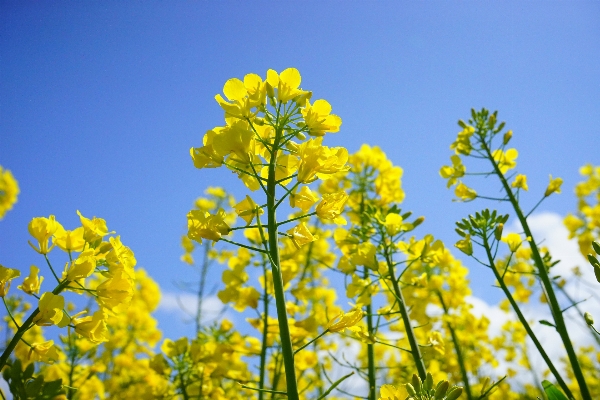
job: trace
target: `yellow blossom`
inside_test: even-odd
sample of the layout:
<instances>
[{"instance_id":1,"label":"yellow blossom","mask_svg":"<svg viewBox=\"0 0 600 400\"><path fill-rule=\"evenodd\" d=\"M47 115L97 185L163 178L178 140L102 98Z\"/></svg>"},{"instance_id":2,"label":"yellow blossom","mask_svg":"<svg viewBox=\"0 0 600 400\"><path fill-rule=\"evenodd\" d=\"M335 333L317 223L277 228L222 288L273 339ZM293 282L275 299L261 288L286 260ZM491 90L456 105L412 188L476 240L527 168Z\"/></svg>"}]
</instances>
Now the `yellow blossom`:
<instances>
[{"instance_id":1,"label":"yellow blossom","mask_svg":"<svg viewBox=\"0 0 600 400\"><path fill-rule=\"evenodd\" d=\"M346 164L348 157L348 151L342 147L337 147L331 148L322 145L322 137L310 139L300 145L298 149L298 154L300 161L297 178L300 183L309 183L314 181L318 178L325 179L330 175L342 171L346 171L350 168Z\"/></svg>"},{"instance_id":2,"label":"yellow blossom","mask_svg":"<svg viewBox=\"0 0 600 400\"><path fill-rule=\"evenodd\" d=\"M226 215L224 209L220 209L215 215L199 210L192 210L187 214L188 224L188 237L202 244L202 238L215 241L220 240L222 235L227 235L231 230L225 222Z\"/></svg>"},{"instance_id":3,"label":"yellow blossom","mask_svg":"<svg viewBox=\"0 0 600 400\"><path fill-rule=\"evenodd\" d=\"M552 178L552 175L550 175L550 182L545 192L544 196L546 197L555 192L557 193L561 193L560 189L563 182L563 178Z\"/></svg>"},{"instance_id":4,"label":"yellow blossom","mask_svg":"<svg viewBox=\"0 0 600 400\"><path fill-rule=\"evenodd\" d=\"M472 149L472 146L470 140L471 136L475 133L475 128L469 125L465 125L464 130L458 133L456 141L451 145L451 149L455 150L456 154L460 154L469 155Z\"/></svg>"},{"instance_id":5,"label":"yellow blossom","mask_svg":"<svg viewBox=\"0 0 600 400\"><path fill-rule=\"evenodd\" d=\"M20 276L20 271L14 269L3 267L5 266L0 265L0 297L5 297L10 287L10 281L15 278Z\"/></svg>"},{"instance_id":6,"label":"yellow blossom","mask_svg":"<svg viewBox=\"0 0 600 400\"><path fill-rule=\"evenodd\" d=\"M294 68L288 68L279 74L270 68L267 72L267 91L277 88L277 93L276 97L278 101L285 103L295 98L307 100L310 96L310 92L304 91L298 88L301 82L301 76L298 70Z\"/></svg>"},{"instance_id":7,"label":"yellow blossom","mask_svg":"<svg viewBox=\"0 0 600 400\"><path fill-rule=\"evenodd\" d=\"M287 231L288 234L294 245L297 249L304 245L317 240L317 237L313 236L304 222L303 222L295 227Z\"/></svg>"},{"instance_id":8,"label":"yellow blossom","mask_svg":"<svg viewBox=\"0 0 600 400\"><path fill-rule=\"evenodd\" d=\"M456 183L457 179L464 176L466 171L466 167L462 163L461 158L457 155L451 156L452 166L443 166L440 170L440 174L444 179L448 179L447 186L448 188Z\"/></svg>"},{"instance_id":9,"label":"yellow blossom","mask_svg":"<svg viewBox=\"0 0 600 400\"><path fill-rule=\"evenodd\" d=\"M42 343L32 343L29 354L29 358L35 361L40 361L45 363L52 364L59 359L58 351L54 344L53 339Z\"/></svg>"},{"instance_id":10,"label":"yellow blossom","mask_svg":"<svg viewBox=\"0 0 600 400\"><path fill-rule=\"evenodd\" d=\"M116 273L108 279L100 284L96 289L97 295L96 299L99 305L110 310L116 311L119 306L123 305L122 309L127 306L131 300L134 290L134 280L123 271Z\"/></svg>"},{"instance_id":11,"label":"yellow blossom","mask_svg":"<svg viewBox=\"0 0 600 400\"><path fill-rule=\"evenodd\" d=\"M50 292L46 292L41 297L38 304L39 313L34 317L33 321L36 325L43 326L57 325L60 327L65 327L68 323L68 317L63 313L64 303L65 305L63 296L54 294Z\"/></svg>"},{"instance_id":12,"label":"yellow blossom","mask_svg":"<svg viewBox=\"0 0 600 400\"><path fill-rule=\"evenodd\" d=\"M429 336L428 340L428 344L432 346L433 348L438 354L443 356L445 353L445 347L443 339L439 331L432 331Z\"/></svg>"},{"instance_id":13,"label":"yellow blossom","mask_svg":"<svg viewBox=\"0 0 600 400\"><path fill-rule=\"evenodd\" d=\"M511 252L515 252L520 246L522 242L522 240L520 235L516 233L510 233L501 239L503 242L507 243Z\"/></svg>"},{"instance_id":14,"label":"yellow blossom","mask_svg":"<svg viewBox=\"0 0 600 400\"><path fill-rule=\"evenodd\" d=\"M516 167L516 160L518 156L518 151L512 147L505 152L500 149L495 150L492 154L493 158L497 163L500 170L502 174L505 174L507 171Z\"/></svg>"},{"instance_id":15,"label":"yellow blossom","mask_svg":"<svg viewBox=\"0 0 600 400\"><path fill-rule=\"evenodd\" d=\"M515 178L514 182L511 185L512 187L517 188L524 189L522 190L528 191L527 179L526 175L520 174L518 174Z\"/></svg>"},{"instance_id":16,"label":"yellow blossom","mask_svg":"<svg viewBox=\"0 0 600 400\"><path fill-rule=\"evenodd\" d=\"M405 388L405 384L398 388L392 385L386 384L381 386L380 391L380 395L379 400L402 400L407 399L408 393Z\"/></svg>"},{"instance_id":17,"label":"yellow blossom","mask_svg":"<svg viewBox=\"0 0 600 400\"><path fill-rule=\"evenodd\" d=\"M260 215L264 214L263 208L261 208L253 201L251 197L247 195L245 199L239 203L234 207L237 214L239 216L246 222L246 225L250 225L256 215Z\"/></svg>"},{"instance_id":18,"label":"yellow blossom","mask_svg":"<svg viewBox=\"0 0 600 400\"><path fill-rule=\"evenodd\" d=\"M76 260L73 261L67 271L66 275L67 279L72 281L75 280L88 277L95 271L96 265L96 260L93 248L79 254Z\"/></svg>"},{"instance_id":19,"label":"yellow blossom","mask_svg":"<svg viewBox=\"0 0 600 400\"><path fill-rule=\"evenodd\" d=\"M461 200L466 202L474 200L477 196L477 195L476 191L468 187L463 183L459 181L459 185L455 188L455 195Z\"/></svg>"},{"instance_id":20,"label":"yellow blossom","mask_svg":"<svg viewBox=\"0 0 600 400\"><path fill-rule=\"evenodd\" d=\"M84 227L79 227L72 231L65 230L61 225L54 234L53 237L53 243L61 249L66 252L77 252L82 251L85 245L84 234Z\"/></svg>"},{"instance_id":21,"label":"yellow blossom","mask_svg":"<svg viewBox=\"0 0 600 400\"><path fill-rule=\"evenodd\" d=\"M103 237L109 234L105 219L94 217L91 220L85 217L78 210L77 212L84 230L83 237L86 242L90 243L94 243L98 241Z\"/></svg>"},{"instance_id":22,"label":"yellow blossom","mask_svg":"<svg viewBox=\"0 0 600 400\"><path fill-rule=\"evenodd\" d=\"M72 322L75 327L75 332L80 335L86 338L92 343L97 344L108 341L108 331L106 323L106 314L101 310L95 312L92 316L88 316L80 318L78 316L86 312L85 311L72 317Z\"/></svg>"},{"instance_id":23,"label":"yellow blossom","mask_svg":"<svg viewBox=\"0 0 600 400\"><path fill-rule=\"evenodd\" d=\"M290 206L294 208L300 208L303 212L307 212L318 199L318 196L307 186L303 186L299 191L290 194Z\"/></svg>"},{"instance_id":24,"label":"yellow blossom","mask_svg":"<svg viewBox=\"0 0 600 400\"><path fill-rule=\"evenodd\" d=\"M20 192L18 184L16 180L12 175L11 171L4 169L0 165L0 219L2 219L6 213L8 211L12 209L13 205L17 202L17 198Z\"/></svg>"},{"instance_id":25,"label":"yellow blossom","mask_svg":"<svg viewBox=\"0 0 600 400\"><path fill-rule=\"evenodd\" d=\"M458 241L455 245L456 249L457 248L464 253L469 256L473 254L473 249L470 235L466 234L464 238Z\"/></svg>"},{"instance_id":26,"label":"yellow blossom","mask_svg":"<svg viewBox=\"0 0 600 400\"><path fill-rule=\"evenodd\" d=\"M310 102L306 100L306 106L301 111L305 121L306 126L308 129L308 134L312 136L323 136L327 132L331 132L333 133L338 132L342 122L339 116L331 114L331 105L326 101L321 99L315 101L314 105L311 106Z\"/></svg>"},{"instance_id":27,"label":"yellow blossom","mask_svg":"<svg viewBox=\"0 0 600 400\"><path fill-rule=\"evenodd\" d=\"M358 309L354 309L346 313L341 313L334 318L327 324L326 329L330 332L338 332L355 325L362 320L363 314L362 310Z\"/></svg>"},{"instance_id":28,"label":"yellow blossom","mask_svg":"<svg viewBox=\"0 0 600 400\"><path fill-rule=\"evenodd\" d=\"M30 267L30 272L29 276L25 278L22 285L17 287L28 294L35 294L39 293L40 288L42 281L43 283L44 278L38 276L39 270L36 266L32 265Z\"/></svg>"},{"instance_id":29,"label":"yellow blossom","mask_svg":"<svg viewBox=\"0 0 600 400\"><path fill-rule=\"evenodd\" d=\"M316 210L317 215L321 218L329 220L333 220L336 224L341 225L345 225L346 221L341 215L345 204L349 197L345 191L340 191L335 193L329 194L324 194L321 202L317 205Z\"/></svg>"},{"instance_id":30,"label":"yellow blossom","mask_svg":"<svg viewBox=\"0 0 600 400\"><path fill-rule=\"evenodd\" d=\"M62 227L55 219L54 215L50 215L49 218L41 217L33 218L28 225L29 232L38 242L39 248L34 247L30 241L30 244L35 250L41 254L46 254L50 252L54 246L54 244L48 249L48 240L56 231Z\"/></svg>"}]
</instances>

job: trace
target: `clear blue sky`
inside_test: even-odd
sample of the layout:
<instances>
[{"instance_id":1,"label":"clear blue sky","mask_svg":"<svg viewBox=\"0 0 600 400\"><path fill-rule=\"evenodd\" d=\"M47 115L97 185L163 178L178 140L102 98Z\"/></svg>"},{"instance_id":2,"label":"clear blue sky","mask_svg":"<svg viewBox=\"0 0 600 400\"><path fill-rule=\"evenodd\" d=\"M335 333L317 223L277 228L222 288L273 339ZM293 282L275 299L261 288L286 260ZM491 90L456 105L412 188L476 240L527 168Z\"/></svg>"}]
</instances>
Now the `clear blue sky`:
<instances>
[{"instance_id":1,"label":"clear blue sky","mask_svg":"<svg viewBox=\"0 0 600 400\"><path fill-rule=\"evenodd\" d=\"M448 161L459 118L467 119L471 107L499 110L499 116L514 132L513 144L519 151L519 172L528 174L531 191L543 192L550 173L564 178L564 195L550 198L540 209L564 214L576 207L572 187L579 180L577 169L584 163L600 164L598 116L600 112L600 2L349 2L115 2L14 2L0 1L0 165L11 170L22 187L18 203L0 224L0 264L27 272L29 265L43 261L28 247L27 224L32 217L53 214L68 229L78 225L77 209L85 215L103 217L135 253L139 263L168 291L174 291L173 281L194 279L192 271L180 262L180 236L186 231L186 213L208 185L223 184L240 198L245 192L227 170L196 170L188 155L189 147L200 145L204 131L223 123L223 114L213 98L227 79L254 72L264 76L267 69L299 68L303 79L302 87L329 101L343 121L341 132L326 138L328 145L342 145L355 152L363 142L383 147L394 163L404 168L405 209L428 218L417 234L432 233L452 244L456 239L453 222L489 204L457 204L437 172ZM489 274L475 267L471 275L475 294L493 302ZM177 336L179 324L166 327L168 336ZM538 195L525 197L526 204L534 204Z\"/></svg>"}]
</instances>

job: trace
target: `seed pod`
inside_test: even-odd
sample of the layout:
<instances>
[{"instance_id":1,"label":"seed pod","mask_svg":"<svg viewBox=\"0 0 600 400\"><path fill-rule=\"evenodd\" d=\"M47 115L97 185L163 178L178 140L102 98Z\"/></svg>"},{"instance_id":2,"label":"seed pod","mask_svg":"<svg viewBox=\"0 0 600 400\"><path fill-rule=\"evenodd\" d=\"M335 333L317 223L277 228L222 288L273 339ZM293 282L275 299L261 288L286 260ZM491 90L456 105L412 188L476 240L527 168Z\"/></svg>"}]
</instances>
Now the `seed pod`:
<instances>
[{"instance_id":1,"label":"seed pod","mask_svg":"<svg viewBox=\"0 0 600 400\"><path fill-rule=\"evenodd\" d=\"M447 381L443 381L439 383L435 392L434 398L435 400L439 400L444 399L445 396L449 387L449 382Z\"/></svg>"},{"instance_id":2,"label":"seed pod","mask_svg":"<svg viewBox=\"0 0 600 400\"><path fill-rule=\"evenodd\" d=\"M446 400L455 400L459 398L463 391L463 388L461 387L455 387L451 389L446 398Z\"/></svg>"}]
</instances>

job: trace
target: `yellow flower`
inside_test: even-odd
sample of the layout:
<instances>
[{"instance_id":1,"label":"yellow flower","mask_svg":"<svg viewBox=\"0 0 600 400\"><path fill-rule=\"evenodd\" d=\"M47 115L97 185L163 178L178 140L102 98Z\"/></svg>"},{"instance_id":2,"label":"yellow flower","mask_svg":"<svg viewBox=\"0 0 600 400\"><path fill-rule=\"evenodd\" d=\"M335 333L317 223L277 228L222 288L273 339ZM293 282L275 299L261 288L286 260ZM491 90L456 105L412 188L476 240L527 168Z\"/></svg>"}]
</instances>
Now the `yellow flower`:
<instances>
[{"instance_id":1,"label":"yellow flower","mask_svg":"<svg viewBox=\"0 0 600 400\"><path fill-rule=\"evenodd\" d=\"M507 243L511 252L515 252L520 246L522 242L522 240L519 234L515 233L510 233L501 239L503 242Z\"/></svg>"},{"instance_id":2,"label":"yellow flower","mask_svg":"<svg viewBox=\"0 0 600 400\"><path fill-rule=\"evenodd\" d=\"M45 363L52 364L59 359L57 349L54 345L53 339L42 343L32 343L29 354L29 358L35 361L40 361Z\"/></svg>"},{"instance_id":3,"label":"yellow flower","mask_svg":"<svg viewBox=\"0 0 600 400\"><path fill-rule=\"evenodd\" d=\"M10 287L10 281L15 278L20 276L20 271L13 269L7 268L1 265L0 266L0 297L5 297Z\"/></svg>"},{"instance_id":4,"label":"yellow flower","mask_svg":"<svg viewBox=\"0 0 600 400\"><path fill-rule=\"evenodd\" d=\"M510 185L515 188L520 188L526 191L528 191L527 179L526 175L520 174L518 174L515 178L514 182Z\"/></svg>"},{"instance_id":5,"label":"yellow flower","mask_svg":"<svg viewBox=\"0 0 600 400\"><path fill-rule=\"evenodd\" d=\"M78 211L77 212L84 230L83 237L86 242L90 243L94 243L99 240L103 237L109 234L105 220L100 218L93 217L91 220L85 217Z\"/></svg>"},{"instance_id":6,"label":"yellow flower","mask_svg":"<svg viewBox=\"0 0 600 400\"><path fill-rule=\"evenodd\" d=\"M78 258L72 262L66 273L67 280L73 281L78 279L85 278L89 277L94 271L96 267L96 260L93 248L79 254Z\"/></svg>"},{"instance_id":7,"label":"yellow flower","mask_svg":"<svg viewBox=\"0 0 600 400\"><path fill-rule=\"evenodd\" d=\"M432 346L435 351L441 355L445 355L445 345L442 337L439 331L432 331L428 339L428 344Z\"/></svg>"},{"instance_id":8,"label":"yellow flower","mask_svg":"<svg viewBox=\"0 0 600 400\"><path fill-rule=\"evenodd\" d=\"M504 174L509 170L516 167L516 160L518 156L518 151L512 147L505 152L500 149L495 150L492 154L494 160L496 161L501 172Z\"/></svg>"},{"instance_id":9,"label":"yellow flower","mask_svg":"<svg viewBox=\"0 0 600 400\"><path fill-rule=\"evenodd\" d=\"M462 163L461 158L457 155L451 156L452 166L443 166L440 170L440 174L444 179L448 179L447 186L448 188L456 183L457 179L465 175L466 167Z\"/></svg>"},{"instance_id":10,"label":"yellow flower","mask_svg":"<svg viewBox=\"0 0 600 400\"><path fill-rule=\"evenodd\" d=\"M66 230L61 226L56 230L53 236L53 244L57 246L61 249L66 252L79 252L83 249L85 245L84 234L84 227L79 227L72 231Z\"/></svg>"},{"instance_id":11,"label":"yellow flower","mask_svg":"<svg viewBox=\"0 0 600 400\"><path fill-rule=\"evenodd\" d=\"M203 138L203 146L196 148L192 147L190 150L190 154L192 158L195 167L200 169L205 168L216 168L221 166L224 161L224 157L216 153L213 147L213 139L223 128L218 127L206 132Z\"/></svg>"},{"instance_id":12,"label":"yellow flower","mask_svg":"<svg viewBox=\"0 0 600 400\"><path fill-rule=\"evenodd\" d=\"M550 182L545 192L544 196L547 197L551 194L555 192L557 193L561 193L560 189L563 182L563 178L552 178L552 175L550 175Z\"/></svg>"},{"instance_id":13,"label":"yellow flower","mask_svg":"<svg viewBox=\"0 0 600 400\"><path fill-rule=\"evenodd\" d=\"M304 245L317 240L317 237L313 236L304 222L303 222L295 227L287 231L287 232L293 243L297 250Z\"/></svg>"},{"instance_id":14,"label":"yellow flower","mask_svg":"<svg viewBox=\"0 0 600 400\"><path fill-rule=\"evenodd\" d=\"M216 154L220 157L224 157L232 154L236 161L244 163L249 163L253 160L255 142L254 138L255 134L251 129L249 125L246 121L240 120L234 122L230 125L224 126L212 140L212 146Z\"/></svg>"},{"instance_id":15,"label":"yellow flower","mask_svg":"<svg viewBox=\"0 0 600 400\"><path fill-rule=\"evenodd\" d=\"M75 332L81 336L86 337L91 343L97 344L108 341L108 331L106 323L106 314L101 310L95 312L92 316L88 316L81 318L77 317L86 312L84 311L72 317L72 322L75 327Z\"/></svg>"},{"instance_id":16,"label":"yellow flower","mask_svg":"<svg viewBox=\"0 0 600 400\"><path fill-rule=\"evenodd\" d=\"M339 116L331 114L331 105L326 101L321 99L316 101L312 107L310 103L307 99L306 105L301 111L304 117L305 123L308 128L309 135L314 136L324 136L326 132L330 132L334 133L339 131L342 121Z\"/></svg>"},{"instance_id":17,"label":"yellow flower","mask_svg":"<svg viewBox=\"0 0 600 400\"><path fill-rule=\"evenodd\" d=\"M40 288L42 281L43 283L44 278L38 276L39 270L36 266L32 265L30 267L30 272L29 276L25 278L22 285L18 286L19 289L30 295L35 293L39 293Z\"/></svg>"},{"instance_id":18,"label":"yellow flower","mask_svg":"<svg viewBox=\"0 0 600 400\"><path fill-rule=\"evenodd\" d=\"M455 244L456 249L457 248L464 253L469 256L473 254L473 249L470 235L466 233L466 236Z\"/></svg>"},{"instance_id":19,"label":"yellow flower","mask_svg":"<svg viewBox=\"0 0 600 400\"><path fill-rule=\"evenodd\" d=\"M333 220L336 224L341 225L345 225L346 221L341 215L345 204L349 197L344 190L338 192L330 194L324 194L321 202L317 205L316 210L317 215L321 218L329 220Z\"/></svg>"},{"instance_id":20,"label":"yellow flower","mask_svg":"<svg viewBox=\"0 0 600 400\"><path fill-rule=\"evenodd\" d=\"M476 191L466 186L464 183L460 182L458 186L455 189L455 195L460 199L465 202L471 201L475 199L477 195Z\"/></svg>"},{"instance_id":21,"label":"yellow flower","mask_svg":"<svg viewBox=\"0 0 600 400\"><path fill-rule=\"evenodd\" d=\"M187 337L183 337L174 342L170 339L165 339L161 347L161 351L168 357L172 359L179 356L184 354L188 351L189 345Z\"/></svg>"},{"instance_id":22,"label":"yellow flower","mask_svg":"<svg viewBox=\"0 0 600 400\"><path fill-rule=\"evenodd\" d=\"M460 154L469 155L472 149L472 146L470 140L471 136L475 133L475 128L469 125L465 125L463 131L459 132L456 141L451 145L451 149L455 150L456 154Z\"/></svg>"},{"instance_id":23,"label":"yellow flower","mask_svg":"<svg viewBox=\"0 0 600 400\"><path fill-rule=\"evenodd\" d=\"M322 137L318 137L307 141L301 144L298 149L298 155L300 159L300 164L298 170L298 181L302 183L309 183L314 181L318 178L323 179L327 179L326 175L330 175L342 171L346 171L350 168L346 164L348 157L348 153L347 149L340 147L331 148L322 145Z\"/></svg>"},{"instance_id":24,"label":"yellow flower","mask_svg":"<svg viewBox=\"0 0 600 400\"><path fill-rule=\"evenodd\" d=\"M202 238L210 240L217 241L221 239L222 235L228 235L231 229L225 222L226 215L224 209L220 209L215 215L199 210L192 210L187 214L188 224L188 237L202 244Z\"/></svg>"},{"instance_id":25,"label":"yellow flower","mask_svg":"<svg viewBox=\"0 0 600 400\"><path fill-rule=\"evenodd\" d=\"M220 94L215 95L215 99L224 110L227 117L232 117L244 119L254 117L256 113L253 109L265 102L266 92L265 84L260 76L253 74L247 74L244 78L243 82L236 78L229 79L225 84L223 88L223 92L227 98L231 103L226 101Z\"/></svg>"},{"instance_id":26,"label":"yellow flower","mask_svg":"<svg viewBox=\"0 0 600 400\"><path fill-rule=\"evenodd\" d=\"M376 258L376 246L370 242L365 242L358 245L355 253L351 257L351 262L355 265L359 265L366 266L371 269L376 270L378 269L378 264Z\"/></svg>"},{"instance_id":27,"label":"yellow flower","mask_svg":"<svg viewBox=\"0 0 600 400\"><path fill-rule=\"evenodd\" d=\"M122 305L127 306L133 297L134 287L134 281L123 271L116 273L111 277L99 285L96 289L97 296L96 300L100 306L112 310Z\"/></svg>"},{"instance_id":28,"label":"yellow flower","mask_svg":"<svg viewBox=\"0 0 600 400\"><path fill-rule=\"evenodd\" d=\"M258 207L258 205L254 202L250 196L246 195L246 198L235 206L235 211L246 223L246 225L250 225L257 214L260 215L264 214L263 209Z\"/></svg>"},{"instance_id":29,"label":"yellow flower","mask_svg":"<svg viewBox=\"0 0 600 400\"><path fill-rule=\"evenodd\" d=\"M39 217L33 218L28 225L29 232L38 242L39 248L34 247L29 241L34 250L41 254L46 254L50 252L54 246L54 244L48 249L48 240L56 231L62 227L55 219L54 215L50 215L49 218Z\"/></svg>"},{"instance_id":30,"label":"yellow flower","mask_svg":"<svg viewBox=\"0 0 600 400\"><path fill-rule=\"evenodd\" d=\"M17 182L9 170L3 170L2 166L0 166L0 219L2 219L7 211L11 210L13 206L17 201L20 190Z\"/></svg>"},{"instance_id":31,"label":"yellow flower","mask_svg":"<svg viewBox=\"0 0 600 400\"><path fill-rule=\"evenodd\" d=\"M65 327L68 323L68 317L64 314L63 310L65 302L63 296L54 294L50 292L46 292L41 297L38 305L39 313L34 317L33 321L36 325L43 326L57 325L60 327Z\"/></svg>"},{"instance_id":32,"label":"yellow flower","mask_svg":"<svg viewBox=\"0 0 600 400\"><path fill-rule=\"evenodd\" d=\"M379 400L402 400L406 399L408 394L403 384L399 389L392 385L386 384L381 386L380 391L380 395Z\"/></svg>"},{"instance_id":33,"label":"yellow flower","mask_svg":"<svg viewBox=\"0 0 600 400\"><path fill-rule=\"evenodd\" d=\"M307 186L303 186L298 192L290 194L290 206L294 208L300 208L303 212L307 212L318 199L318 196Z\"/></svg>"},{"instance_id":34,"label":"yellow flower","mask_svg":"<svg viewBox=\"0 0 600 400\"><path fill-rule=\"evenodd\" d=\"M341 313L335 317L327 324L326 329L330 332L338 332L355 325L361 321L363 316L363 312L359 309L349 311L348 313Z\"/></svg>"},{"instance_id":35,"label":"yellow flower","mask_svg":"<svg viewBox=\"0 0 600 400\"><path fill-rule=\"evenodd\" d=\"M311 92L304 91L298 88L301 82L301 76L298 70L294 68L288 68L279 74L270 68L267 72L267 92L271 91L275 88L277 88L277 100L284 103L295 98L303 105L300 100L306 100L310 98Z\"/></svg>"}]
</instances>

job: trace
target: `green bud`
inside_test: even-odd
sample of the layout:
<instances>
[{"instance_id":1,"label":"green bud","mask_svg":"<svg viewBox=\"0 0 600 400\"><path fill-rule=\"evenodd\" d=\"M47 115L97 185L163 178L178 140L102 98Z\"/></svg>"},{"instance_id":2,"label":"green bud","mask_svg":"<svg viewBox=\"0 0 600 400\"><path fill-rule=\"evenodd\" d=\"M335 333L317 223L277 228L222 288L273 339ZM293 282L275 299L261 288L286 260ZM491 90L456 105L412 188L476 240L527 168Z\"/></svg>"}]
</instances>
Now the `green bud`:
<instances>
[{"instance_id":1,"label":"green bud","mask_svg":"<svg viewBox=\"0 0 600 400\"><path fill-rule=\"evenodd\" d=\"M593 241L592 246L595 252L599 255L600 255L600 243L598 242L594 242Z\"/></svg>"},{"instance_id":2,"label":"green bud","mask_svg":"<svg viewBox=\"0 0 600 400\"><path fill-rule=\"evenodd\" d=\"M299 132L294 136L298 139L302 141L306 139L306 135L304 133L300 132Z\"/></svg>"},{"instance_id":3,"label":"green bud","mask_svg":"<svg viewBox=\"0 0 600 400\"><path fill-rule=\"evenodd\" d=\"M426 217L420 216L412 223L413 227L416 227L423 223Z\"/></svg>"},{"instance_id":4,"label":"green bud","mask_svg":"<svg viewBox=\"0 0 600 400\"><path fill-rule=\"evenodd\" d=\"M408 382L405 386L407 391L410 396L416 396L417 394L415 390L411 384L409 383Z\"/></svg>"},{"instance_id":5,"label":"green bud","mask_svg":"<svg viewBox=\"0 0 600 400\"><path fill-rule=\"evenodd\" d=\"M508 144L511 139L513 134L512 130L510 130L506 132L503 137L503 144L506 145Z\"/></svg>"},{"instance_id":6,"label":"green bud","mask_svg":"<svg viewBox=\"0 0 600 400\"><path fill-rule=\"evenodd\" d=\"M494 232L495 239L498 241L500 241L502 236L503 228L504 224L502 223L501 223L497 225Z\"/></svg>"},{"instance_id":7,"label":"green bud","mask_svg":"<svg viewBox=\"0 0 600 400\"><path fill-rule=\"evenodd\" d=\"M455 387L451 389L446 398L446 400L455 400L459 398L463 391L463 388L461 387Z\"/></svg>"},{"instance_id":8,"label":"green bud","mask_svg":"<svg viewBox=\"0 0 600 400\"><path fill-rule=\"evenodd\" d=\"M585 322L590 326L594 324L594 320L592 315L588 312L585 312L584 315Z\"/></svg>"},{"instance_id":9,"label":"green bud","mask_svg":"<svg viewBox=\"0 0 600 400\"><path fill-rule=\"evenodd\" d=\"M425 382L425 387L428 392L433 388L433 378L431 374L429 373L427 373L427 376Z\"/></svg>"},{"instance_id":10,"label":"green bud","mask_svg":"<svg viewBox=\"0 0 600 400\"><path fill-rule=\"evenodd\" d=\"M434 398L435 400L439 400L444 399L445 396L449 387L449 382L447 381L441 381L438 385L435 392Z\"/></svg>"},{"instance_id":11,"label":"green bud","mask_svg":"<svg viewBox=\"0 0 600 400\"><path fill-rule=\"evenodd\" d=\"M421 386L421 381L419 377L415 374L413 374L412 380L412 384L415 389L417 392L421 392L422 387Z\"/></svg>"}]
</instances>

